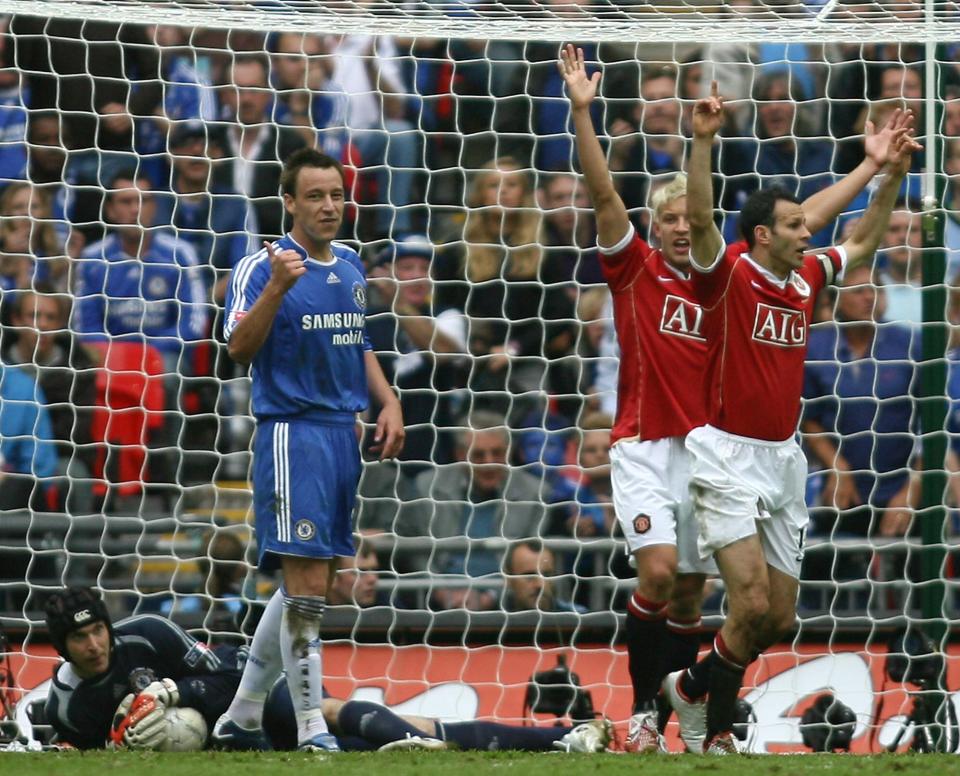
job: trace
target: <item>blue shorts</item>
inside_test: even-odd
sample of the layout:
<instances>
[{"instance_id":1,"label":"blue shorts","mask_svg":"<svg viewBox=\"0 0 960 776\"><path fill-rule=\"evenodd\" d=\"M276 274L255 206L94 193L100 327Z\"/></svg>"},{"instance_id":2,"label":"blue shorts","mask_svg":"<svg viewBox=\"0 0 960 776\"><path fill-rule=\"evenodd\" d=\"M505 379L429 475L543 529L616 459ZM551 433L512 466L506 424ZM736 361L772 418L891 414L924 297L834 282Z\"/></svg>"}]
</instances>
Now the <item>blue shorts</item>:
<instances>
[{"instance_id":1,"label":"blue shorts","mask_svg":"<svg viewBox=\"0 0 960 776\"><path fill-rule=\"evenodd\" d=\"M259 568L263 571L272 571L280 567L280 555L324 559L353 556L355 552L353 536L353 512L361 471L359 448L353 424L333 425L304 421L262 421L258 426L254 443L253 485Z\"/></svg>"}]
</instances>

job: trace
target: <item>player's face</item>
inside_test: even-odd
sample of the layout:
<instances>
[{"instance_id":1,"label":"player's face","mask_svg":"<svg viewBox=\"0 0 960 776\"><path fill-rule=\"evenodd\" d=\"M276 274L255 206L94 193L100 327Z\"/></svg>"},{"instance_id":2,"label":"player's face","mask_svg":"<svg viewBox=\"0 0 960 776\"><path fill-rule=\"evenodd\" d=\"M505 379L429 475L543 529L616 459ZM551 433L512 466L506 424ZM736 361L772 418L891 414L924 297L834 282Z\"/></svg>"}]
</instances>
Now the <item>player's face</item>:
<instances>
[{"instance_id":1,"label":"player's face","mask_svg":"<svg viewBox=\"0 0 960 776\"><path fill-rule=\"evenodd\" d=\"M657 215L654 224L654 232L664 256L669 263L679 268L689 267L690 257L690 230L687 218L687 197L679 197L662 206Z\"/></svg>"},{"instance_id":2,"label":"player's face","mask_svg":"<svg viewBox=\"0 0 960 776\"><path fill-rule=\"evenodd\" d=\"M66 639L66 647L70 662L78 675L82 678L88 678L100 675L109 669L110 657L110 645L109 630L103 621L98 621L70 632Z\"/></svg>"},{"instance_id":3,"label":"player's face","mask_svg":"<svg viewBox=\"0 0 960 776\"><path fill-rule=\"evenodd\" d=\"M423 307L429 303L431 291L431 282L428 275L429 263L427 259L419 256L399 256L394 263L394 271L396 279L400 282L400 294L405 302L416 307Z\"/></svg>"},{"instance_id":4,"label":"player's face","mask_svg":"<svg viewBox=\"0 0 960 776\"><path fill-rule=\"evenodd\" d=\"M774 225L769 234L769 254L774 263L786 269L796 269L802 266L804 254L808 253L810 233L806 226L804 214L800 205L786 200L777 200L774 211Z\"/></svg>"},{"instance_id":5,"label":"player's face","mask_svg":"<svg viewBox=\"0 0 960 776\"><path fill-rule=\"evenodd\" d=\"M285 207L294 220L295 226L316 243L327 243L335 238L342 221L345 202L345 192L342 178L336 168L302 167L298 173L295 196L284 195Z\"/></svg>"}]
</instances>

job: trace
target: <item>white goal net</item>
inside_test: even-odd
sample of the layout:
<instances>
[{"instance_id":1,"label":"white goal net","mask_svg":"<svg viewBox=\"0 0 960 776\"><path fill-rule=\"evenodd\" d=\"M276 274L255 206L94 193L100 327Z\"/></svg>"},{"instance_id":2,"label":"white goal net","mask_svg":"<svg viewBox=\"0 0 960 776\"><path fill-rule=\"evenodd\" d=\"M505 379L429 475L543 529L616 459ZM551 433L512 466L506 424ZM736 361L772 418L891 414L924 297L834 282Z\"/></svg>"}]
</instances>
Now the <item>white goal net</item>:
<instances>
[{"instance_id":1,"label":"white goal net","mask_svg":"<svg viewBox=\"0 0 960 776\"><path fill-rule=\"evenodd\" d=\"M608 292L599 266L594 218L579 173L567 100L556 66L560 42L575 41L602 76L592 115L619 191L640 234L652 240L650 195L685 167L693 103L718 79L729 108L715 158L716 199L725 236L736 238L737 212L751 191L777 183L807 199L869 163L864 137L899 108L911 108L923 143L871 272L819 302L811 339L801 430L810 464L807 494L812 517L801 585L798 634L756 663L746 678L753 751L798 750L800 715L818 691L831 688L858 716L854 750L871 752L893 740L910 699L884 672L885 641L903 627L957 623L956 585L960 374L949 326L960 324L955 288L960 265L960 10L953 1L740 0L471 2L131 0L0 1L0 609L16 697L47 679L52 659L40 615L47 594L67 583L102 590L114 616L158 612L213 641L238 641L249 635L274 582L256 574L249 480L253 432L248 372L229 358L221 336L226 278L239 259L288 227L279 193L280 163L298 147L315 146L343 161L350 195L341 239L361 252L370 279L366 330L404 409L408 442L399 462L380 463L370 452L372 425L366 417L356 566L340 573L326 618L328 687L432 716L522 719L527 681L565 655L600 711L621 724L630 714L630 682L619 630L635 581L611 505L609 454L618 361ZM864 209L874 186L870 177L812 243L833 245ZM719 625L723 585L711 582L703 603L705 629ZM960 690L960 659L949 653L947 685Z\"/></svg>"}]
</instances>

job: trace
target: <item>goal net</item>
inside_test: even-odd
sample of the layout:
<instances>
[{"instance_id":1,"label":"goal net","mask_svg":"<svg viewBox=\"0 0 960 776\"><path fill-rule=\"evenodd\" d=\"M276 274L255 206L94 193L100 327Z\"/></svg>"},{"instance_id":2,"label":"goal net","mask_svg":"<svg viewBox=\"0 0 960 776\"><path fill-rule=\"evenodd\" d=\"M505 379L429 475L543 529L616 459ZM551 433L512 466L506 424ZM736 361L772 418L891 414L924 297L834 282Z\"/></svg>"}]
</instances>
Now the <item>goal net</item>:
<instances>
[{"instance_id":1,"label":"goal net","mask_svg":"<svg viewBox=\"0 0 960 776\"><path fill-rule=\"evenodd\" d=\"M635 579L611 503L609 452L618 360L610 300L596 250L596 226L576 160L569 110L556 66L561 42L576 42L602 77L592 113L617 188L640 235L654 241L650 197L685 167L693 105L717 79L729 109L715 157L718 220L727 239L737 239L737 212L752 190L778 183L806 199L871 164L865 137L900 107L913 110L923 143L871 272L845 279L845 288L818 301L810 345L801 431L809 461L807 496L811 512L796 634L751 666L744 690L757 718L746 725L753 751L800 750L800 717L820 692L831 691L858 715L853 749L870 752L893 741L911 706L905 688L884 671L888 640L908 627L942 629L957 620L955 418L944 409L960 398L948 325L960 322L952 292L960 265L960 11L955 2L533 0L526 2L336 0L0 1L0 620L7 635L11 697L41 695L53 661L40 613L47 594L67 583L101 590L115 617L158 613L217 643L248 637L275 582L256 573L250 474L253 434L248 371L228 358L222 334L226 282L237 261L289 227L279 193L280 162L299 146L315 146L343 161L349 196L340 239L360 252L368 272L367 333L403 405L408 441L399 462L379 462L371 449L376 407L363 421L364 470L356 515L358 558L338 574L325 620L327 688L431 717L549 718L551 705L526 694L533 675L567 662L597 709L621 725L630 716L631 688L620 631ZM811 241L817 248L839 242L865 207L875 186L872 171ZM704 623L673 623L710 632L722 621L723 584L710 580L703 601ZM960 690L960 660L948 650L946 687Z\"/></svg>"}]
</instances>

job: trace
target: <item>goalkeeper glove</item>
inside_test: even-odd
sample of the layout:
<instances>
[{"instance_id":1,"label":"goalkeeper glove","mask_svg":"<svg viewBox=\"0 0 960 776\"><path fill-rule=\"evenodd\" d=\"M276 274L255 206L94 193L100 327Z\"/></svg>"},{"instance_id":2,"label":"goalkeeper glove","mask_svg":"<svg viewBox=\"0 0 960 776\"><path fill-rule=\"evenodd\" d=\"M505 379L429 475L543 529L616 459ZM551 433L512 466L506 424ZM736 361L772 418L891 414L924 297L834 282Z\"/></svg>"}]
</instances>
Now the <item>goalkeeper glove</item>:
<instances>
[{"instance_id":1,"label":"goalkeeper glove","mask_svg":"<svg viewBox=\"0 0 960 776\"><path fill-rule=\"evenodd\" d=\"M133 749L156 749L166 740L167 728L164 716L166 709L165 705L152 696L142 693L136 696L128 694L118 707L113 720L108 744L111 748L126 747Z\"/></svg>"},{"instance_id":2,"label":"goalkeeper glove","mask_svg":"<svg viewBox=\"0 0 960 776\"><path fill-rule=\"evenodd\" d=\"M138 696L146 696L154 698L156 701L168 708L179 705L180 696L178 688L174 680L165 677L164 679L153 682L140 692Z\"/></svg>"}]
</instances>

